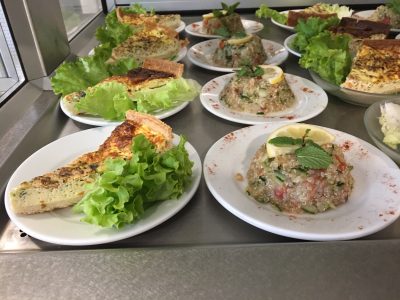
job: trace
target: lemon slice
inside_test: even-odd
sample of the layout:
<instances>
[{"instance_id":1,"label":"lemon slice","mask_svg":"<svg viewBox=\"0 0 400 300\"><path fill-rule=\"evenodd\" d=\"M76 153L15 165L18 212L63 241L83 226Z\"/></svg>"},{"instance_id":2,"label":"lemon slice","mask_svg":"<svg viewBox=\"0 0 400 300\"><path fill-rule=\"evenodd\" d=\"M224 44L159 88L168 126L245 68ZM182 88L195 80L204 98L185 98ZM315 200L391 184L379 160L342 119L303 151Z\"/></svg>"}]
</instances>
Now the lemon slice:
<instances>
[{"instance_id":1,"label":"lemon slice","mask_svg":"<svg viewBox=\"0 0 400 300\"><path fill-rule=\"evenodd\" d=\"M209 19L214 17L214 15L211 11L211 13L209 13L202 15L203 19Z\"/></svg>"},{"instance_id":2,"label":"lemon slice","mask_svg":"<svg viewBox=\"0 0 400 300\"><path fill-rule=\"evenodd\" d=\"M280 82L284 79L284 73L282 69L280 67L276 66L264 65L259 66L264 70L264 74L262 76L263 79L268 81L271 84L276 84Z\"/></svg>"},{"instance_id":3,"label":"lemon slice","mask_svg":"<svg viewBox=\"0 0 400 300\"><path fill-rule=\"evenodd\" d=\"M282 136L294 138L302 138L305 134L307 129L311 129L310 130L307 135L307 139L311 139L315 143L319 145L330 143L334 142L334 136L322 128L318 126L308 124L300 123L296 123L281 127L276 130L270 134L267 140L266 144L268 157L270 158L285 154L292 153L299 147L299 145L287 146L277 146L269 143L270 140L276 137L282 137Z\"/></svg>"},{"instance_id":4,"label":"lemon slice","mask_svg":"<svg viewBox=\"0 0 400 300\"><path fill-rule=\"evenodd\" d=\"M234 38L227 40L227 43L231 45L238 45L246 43L250 41L253 37L252 35L248 35L242 38Z\"/></svg>"}]
</instances>

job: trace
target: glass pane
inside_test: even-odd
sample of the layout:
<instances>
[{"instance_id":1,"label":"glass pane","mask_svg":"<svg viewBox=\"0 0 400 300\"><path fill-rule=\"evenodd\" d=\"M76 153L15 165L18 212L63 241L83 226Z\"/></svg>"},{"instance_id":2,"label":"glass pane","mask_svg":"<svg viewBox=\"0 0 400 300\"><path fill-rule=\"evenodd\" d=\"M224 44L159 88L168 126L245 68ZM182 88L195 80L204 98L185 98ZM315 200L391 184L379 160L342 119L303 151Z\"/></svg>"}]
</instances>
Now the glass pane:
<instances>
[{"instance_id":1,"label":"glass pane","mask_svg":"<svg viewBox=\"0 0 400 300\"><path fill-rule=\"evenodd\" d=\"M0 103L4 101L10 93L22 83L24 82L24 76L23 72L16 49L14 45L13 41L3 9L2 3L0 1Z\"/></svg>"},{"instance_id":2,"label":"glass pane","mask_svg":"<svg viewBox=\"0 0 400 300\"><path fill-rule=\"evenodd\" d=\"M66 29L69 41L102 10L101 0L59 0Z\"/></svg>"}]
</instances>

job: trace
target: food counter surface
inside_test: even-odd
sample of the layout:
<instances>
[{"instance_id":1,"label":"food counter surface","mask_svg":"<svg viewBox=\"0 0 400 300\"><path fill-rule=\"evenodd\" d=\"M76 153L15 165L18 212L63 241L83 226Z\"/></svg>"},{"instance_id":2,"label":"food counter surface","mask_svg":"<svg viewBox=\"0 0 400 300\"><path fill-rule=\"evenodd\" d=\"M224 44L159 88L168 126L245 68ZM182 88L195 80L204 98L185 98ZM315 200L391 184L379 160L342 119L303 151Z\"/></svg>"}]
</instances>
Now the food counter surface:
<instances>
[{"instance_id":1,"label":"food counter surface","mask_svg":"<svg viewBox=\"0 0 400 300\"><path fill-rule=\"evenodd\" d=\"M396 298L400 292L398 266L400 262L400 219L380 232L358 240L321 243L296 240L272 234L252 226L234 216L220 205L213 197L202 179L198 190L189 203L173 217L150 231L128 239L109 244L86 247L69 247L50 244L25 236L10 222L5 221L4 207L2 213L0 249L0 293L8 298L97 298L112 293L114 298L222 298L248 298L261 299L278 297L287 298L311 298L317 296L324 299L351 298L357 299ZM220 119L206 111L197 99L176 115L165 119L175 133L185 135L198 152L202 160L213 143L226 134L245 126ZM47 106L40 120L32 129L32 134L37 134L39 138L28 137L16 150L19 156L12 168L19 167L17 163L53 139L92 127L74 122L63 114L51 92L44 92L55 103ZM365 108L349 104L329 95L329 103L324 112L307 122L343 131L372 143L363 124ZM195 66L185 57L185 77L196 79L201 85L222 74ZM265 27L258 35L281 44L291 33L275 26L270 21L263 20ZM290 56L281 66L285 72L311 79L308 73L297 65L298 57ZM80 45L83 50L94 44L94 37L89 37ZM188 24L200 20L200 15L182 18ZM191 45L204 40L188 35ZM254 15L244 14L243 18L254 19Z\"/></svg>"}]
</instances>

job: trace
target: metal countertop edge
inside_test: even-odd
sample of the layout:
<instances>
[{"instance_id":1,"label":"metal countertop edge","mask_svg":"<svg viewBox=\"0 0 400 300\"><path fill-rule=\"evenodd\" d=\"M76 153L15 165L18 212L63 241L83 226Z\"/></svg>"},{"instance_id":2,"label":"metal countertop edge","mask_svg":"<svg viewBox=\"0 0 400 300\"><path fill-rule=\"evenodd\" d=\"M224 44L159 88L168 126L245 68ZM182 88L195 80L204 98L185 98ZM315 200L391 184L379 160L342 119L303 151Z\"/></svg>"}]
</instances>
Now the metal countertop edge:
<instances>
[{"instance_id":1,"label":"metal countertop edge","mask_svg":"<svg viewBox=\"0 0 400 300\"><path fill-rule=\"evenodd\" d=\"M62 251L9 253L0 253L0 293L4 299L62 299L66 298L73 299L131 299L135 297L142 299L248 299L297 299L313 299L317 294L319 299L396 299L400 292L400 288L396 279L398 275L400 240L387 240L385 241L360 241L311 243L231 245L183 247Z\"/></svg>"}]
</instances>

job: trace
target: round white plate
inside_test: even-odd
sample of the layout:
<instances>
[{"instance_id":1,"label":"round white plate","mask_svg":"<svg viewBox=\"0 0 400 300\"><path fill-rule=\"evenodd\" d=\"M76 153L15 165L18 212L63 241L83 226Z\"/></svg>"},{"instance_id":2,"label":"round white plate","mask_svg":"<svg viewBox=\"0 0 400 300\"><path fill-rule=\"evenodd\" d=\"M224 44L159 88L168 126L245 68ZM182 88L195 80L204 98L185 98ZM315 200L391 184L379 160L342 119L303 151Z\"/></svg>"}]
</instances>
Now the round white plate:
<instances>
[{"instance_id":1,"label":"round white plate","mask_svg":"<svg viewBox=\"0 0 400 300\"><path fill-rule=\"evenodd\" d=\"M373 14L375 10L366 10L364 11L360 11L353 14L352 17L355 17L364 19L368 19ZM400 28L391 28L390 31L395 32L400 32Z\"/></svg>"},{"instance_id":2,"label":"round white plate","mask_svg":"<svg viewBox=\"0 0 400 300\"><path fill-rule=\"evenodd\" d=\"M293 32L295 32L295 27L286 25L284 24L282 24L278 22L271 18L271 22L277 26L290 31ZM289 11L290 10L284 10L286 11L282 11L279 13L286 15L288 15ZM295 11L299 11L302 9L294 9L296 10L292 10Z\"/></svg>"},{"instance_id":3,"label":"round white plate","mask_svg":"<svg viewBox=\"0 0 400 300\"><path fill-rule=\"evenodd\" d=\"M186 32L191 35L206 38L218 38L222 37L218 35L207 34L204 30L202 25L202 21L198 21L200 22L195 22L186 26L185 29ZM260 31L264 28L263 24L259 22L251 20L246 20L242 19L242 23L245 30L247 34L252 34L256 33Z\"/></svg>"},{"instance_id":4,"label":"round white plate","mask_svg":"<svg viewBox=\"0 0 400 300\"><path fill-rule=\"evenodd\" d=\"M382 152L375 147L358 138L342 132L325 128L336 137L335 143L343 147L347 162L354 167L352 174L355 180L354 188L348 202L333 210L314 215L308 214L294 215L280 212L271 205L259 203L246 194L247 183L246 174L251 161L256 151L266 140L268 135L282 125L278 124L264 124L244 128L226 135L215 143L209 150L205 157L203 171L208 188L220 204L237 217L250 224L264 230L280 235L298 239L323 241L332 240L345 240L357 238L377 232L394 222L400 215L400 171L393 161Z\"/></svg>"},{"instance_id":5,"label":"round white plate","mask_svg":"<svg viewBox=\"0 0 400 300\"><path fill-rule=\"evenodd\" d=\"M180 24L175 30L175 31L179 33L183 31L184 30L186 26L185 21L184 23L181 19Z\"/></svg>"},{"instance_id":6,"label":"round white plate","mask_svg":"<svg viewBox=\"0 0 400 300\"><path fill-rule=\"evenodd\" d=\"M285 74L285 77L296 98L295 104L290 108L280 112L276 112L265 115L260 115L236 111L232 110L221 101L219 96L225 86L235 74L226 74L210 81L204 85L201 91L200 98L202 105L209 111L215 115L224 119L235 122L245 124L253 124L287 122L300 122L311 118L322 112L326 107L328 103L328 98L323 89L311 81L304 78L289 74Z\"/></svg>"},{"instance_id":7,"label":"round white plate","mask_svg":"<svg viewBox=\"0 0 400 300\"><path fill-rule=\"evenodd\" d=\"M400 39L400 34L399 34L394 38L396 39Z\"/></svg>"},{"instance_id":8,"label":"round white plate","mask_svg":"<svg viewBox=\"0 0 400 300\"><path fill-rule=\"evenodd\" d=\"M97 116L93 116L85 114L79 114L77 115L70 111L68 107L64 103L63 99L60 99L60 106L62 111L71 119L80 123L96 126L108 126L112 125L115 126L122 123L122 121L113 121L107 120ZM163 119L175 114L179 112L185 108L190 102L184 102L176 106L169 109L157 111L152 113L151 114L159 119Z\"/></svg>"},{"instance_id":9,"label":"round white plate","mask_svg":"<svg viewBox=\"0 0 400 300\"><path fill-rule=\"evenodd\" d=\"M240 68L223 67L216 65L212 62L212 56L218 46L220 39L212 39L196 44L189 49L188 53L188 57L191 62L196 65L206 69L223 72L231 72ZM264 64L274 65L278 65L282 63L286 60L288 56L288 52L283 45L280 44L273 41L262 39L262 43L268 57Z\"/></svg>"},{"instance_id":10,"label":"round white plate","mask_svg":"<svg viewBox=\"0 0 400 300\"><path fill-rule=\"evenodd\" d=\"M298 33L288 36L284 41L284 45L287 50L292 54L298 57L301 57L301 53L299 53L297 49L295 49L292 45L297 34Z\"/></svg>"},{"instance_id":11,"label":"round white plate","mask_svg":"<svg viewBox=\"0 0 400 300\"><path fill-rule=\"evenodd\" d=\"M17 215L11 210L9 194L12 188L24 181L53 170L66 164L84 153L96 150L111 133L114 127L110 126L90 129L66 136L47 145L36 152L22 163L10 178L5 193L5 204L8 215L15 225L32 237L46 242L64 245L80 246L107 243L131 237L151 229L172 217L188 203L197 189L201 176L201 162L199 156L191 144L185 143L190 158L194 163L192 181L180 198L176 200L163 201L146 211L142 219L119 230L115 229L103 229L94 225L88 224L80 221L83 215L71 213L71 208L58 209L50 212L32 215ZM179 137L174 134L174 144L178 143Z\"/></svg>"},{"instance_id":12,"label":"round white plate","mask_svg":"<svg viewBox=\"0 0 400 300\"><path fill-rule=\"evenodd\" d=\"M188 50L187 51L187 47L181 47L178 53L177 52L177 56L173 59L174 62L178 62L182 60L186 55ZM93 49L89 51L88 55L90 56L94 54L94 49Z\"/></svg>"}]
</instances>

